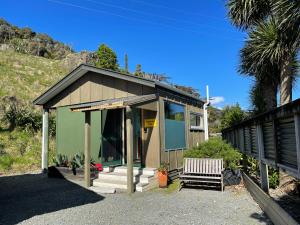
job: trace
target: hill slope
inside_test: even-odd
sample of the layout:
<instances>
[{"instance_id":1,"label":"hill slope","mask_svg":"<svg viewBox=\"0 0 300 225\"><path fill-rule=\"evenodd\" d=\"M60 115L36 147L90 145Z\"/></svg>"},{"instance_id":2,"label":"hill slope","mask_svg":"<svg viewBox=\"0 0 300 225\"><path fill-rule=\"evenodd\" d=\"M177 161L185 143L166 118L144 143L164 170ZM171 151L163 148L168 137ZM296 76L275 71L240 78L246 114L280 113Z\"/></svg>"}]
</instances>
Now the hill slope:
<instances>
[{"instance_id":1,"label":"hill slope","mask_svg":"<svg viewBox=\"0 0 300 225\"><path fill-rule=\"evenodd\" d=\"M60 79L68 72L68 68L63 60L54 60L41 57L18 53L11 51L0 51L0 104L2 104L1 99L6 96L13 96L25 103L31 105L32 100L49 87ZM33 132L31 130L21 129L8 130L6 125L0 122L0 173L17 173L36 170L40 168L41 135L41 131ZM51 137L50 144L49 160L52 162L54 157L54 141L55 137Z\"/></svg>"},{"instance_id":2,"label":"hill slope","mask_svg":"<svg viewBox=\"0 0 300 225\"><path fill-rule=\"evenodd\" d=\"M14 96L21 100L26 101L31 101L51 85L59 80L63 76L67 73L67 69L61 60L54 60L36 56L29 55L18 53L11 51L0 51L0 98L4 96Z\"/></svg>"}]
</instances>

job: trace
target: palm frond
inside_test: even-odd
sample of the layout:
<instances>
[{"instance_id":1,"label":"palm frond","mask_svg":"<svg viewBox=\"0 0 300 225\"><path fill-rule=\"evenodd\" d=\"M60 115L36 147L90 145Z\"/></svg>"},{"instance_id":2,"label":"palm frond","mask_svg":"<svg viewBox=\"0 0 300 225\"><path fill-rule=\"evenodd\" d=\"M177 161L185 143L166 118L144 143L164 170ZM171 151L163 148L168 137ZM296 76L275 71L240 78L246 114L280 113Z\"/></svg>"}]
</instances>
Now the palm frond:
<instances>
[{"instance_id":1,"label":"palm frond","mask_svg":"<svg viewBox=\"0 0 300 225\"><path fill-rule=\"evenodd\" d=\"M244 30L250 28L255 25L259 22L263 20L270 15L271 9L271 0L229 0L227 3L228 15L233 25L234 25L240 29Z\"/></svg>"}]
</instances>

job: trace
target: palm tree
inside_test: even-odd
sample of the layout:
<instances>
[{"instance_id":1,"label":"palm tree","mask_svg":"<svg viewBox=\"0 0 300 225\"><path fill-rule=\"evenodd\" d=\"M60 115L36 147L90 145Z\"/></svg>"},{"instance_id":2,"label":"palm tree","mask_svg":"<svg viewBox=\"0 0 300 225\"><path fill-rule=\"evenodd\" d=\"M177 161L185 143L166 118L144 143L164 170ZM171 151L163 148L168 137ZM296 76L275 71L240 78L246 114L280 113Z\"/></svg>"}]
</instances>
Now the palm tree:
<instances>
[{"instance_id":1,"label":"palm tree","mask_svg":"<svg viewBox=\"0 0 300 225\"><path fill-rule=\"evenodd\" d=\"M266 99L266 87L268 86L276 92L279 83L280 95L280 105L286 104L292 100L292 89L298 70L298 65L297 56L299 52L300 42L300 0L229 0L227 6L229 11L228 15L232 23L237 27L248 32L249 37L245 44L245 46L241 51L241 59L240 72L251 76L255 76L256 80L255 86L252 88L251 95L252 100L256 101L260 94ZM280 181L281 185L287 182L282 179L285 175L280 173ZM274 92L271 92L271 95L274 99Z\"/></svg>"},{"instance_id":2,"label":"palm tree","mask_svg":"<svg viewBox=\"0 0 300 225\"><path fill-rule=\"evenodd\" d=\"M277 105L277 93L278 85L280 80L279 76L280 72L277 64L272 62L272 60L268 57L262 57L266 49L265 45L272 43L274 39L276 42L277 31L276 27L274 23L267 23L257 27L257 29L252 29L249 33L249 37L240 53L240 61L239 72L246 75L255 77L256 81L254 86L250 92L250 98L254 104L253 105L257 107L256 112L261 112L269 110L275 108ZM258 97L262 97L262 101L259 101Z\"/></svg>"},{"instance_id":3,"label":"palm tree","mask_svg":"<svg viewBox=\"0 0 300 225\"><path fill-rule=\"evenodd\" d=\"M297 66L295 64L299 50L299 38L300 4L298 0L267 0L263 1L259 0L229 0L227 6L229 11L228 15L234 25L240 29L245 30L249 32L249 38L246 43L247 50L241 52L242 59L241 66L246 74L255 76L258 82L261 81L269 80L274 84L278 78L278 74L273 74L269 71L272 66L278 67L279 71L280 99L280 105L286 104L292 100L292 86ZM244 61L247 61L245 66ZM249 63L253 65L247 65Z\"/></svg>"}]
</instances>

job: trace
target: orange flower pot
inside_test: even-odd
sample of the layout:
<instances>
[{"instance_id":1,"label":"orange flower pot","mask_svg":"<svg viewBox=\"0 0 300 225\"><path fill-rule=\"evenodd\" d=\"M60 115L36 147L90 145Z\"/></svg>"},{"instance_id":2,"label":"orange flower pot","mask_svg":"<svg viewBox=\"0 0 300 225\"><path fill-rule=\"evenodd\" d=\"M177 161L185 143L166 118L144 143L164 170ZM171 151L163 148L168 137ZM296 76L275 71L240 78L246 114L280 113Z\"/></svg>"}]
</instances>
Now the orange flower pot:
<instances>
[{"instance_id":1,"label":"orange flower pot","mask_svg":"<svg viewBox=\"0 0 300 225\"><path fill-rule=\"evenodd\" d=\"M159 187L161 188L165 188L167 187L168 175L167 171L162 171L158 172Z\"/></svg>"}]
</instances>

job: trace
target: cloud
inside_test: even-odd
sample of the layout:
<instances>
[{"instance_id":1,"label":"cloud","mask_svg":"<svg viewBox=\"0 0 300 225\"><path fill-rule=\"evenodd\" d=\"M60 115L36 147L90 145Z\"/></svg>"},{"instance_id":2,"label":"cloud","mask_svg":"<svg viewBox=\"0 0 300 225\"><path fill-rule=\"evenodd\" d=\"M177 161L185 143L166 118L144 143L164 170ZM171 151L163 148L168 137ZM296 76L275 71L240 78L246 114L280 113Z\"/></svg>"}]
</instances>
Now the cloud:
<instances>
[{"instance_id":1,"label":"cloud","mask_svg":"<svg viewBox=\"0 0 300 225\"><path fill-rule=\"evenodd\" d=\"M217 97L212 97L210 101L210 102L212 105L216 105L225 101L225 98L222 96L215 96Z\"/></svg>"}]
</instances>

